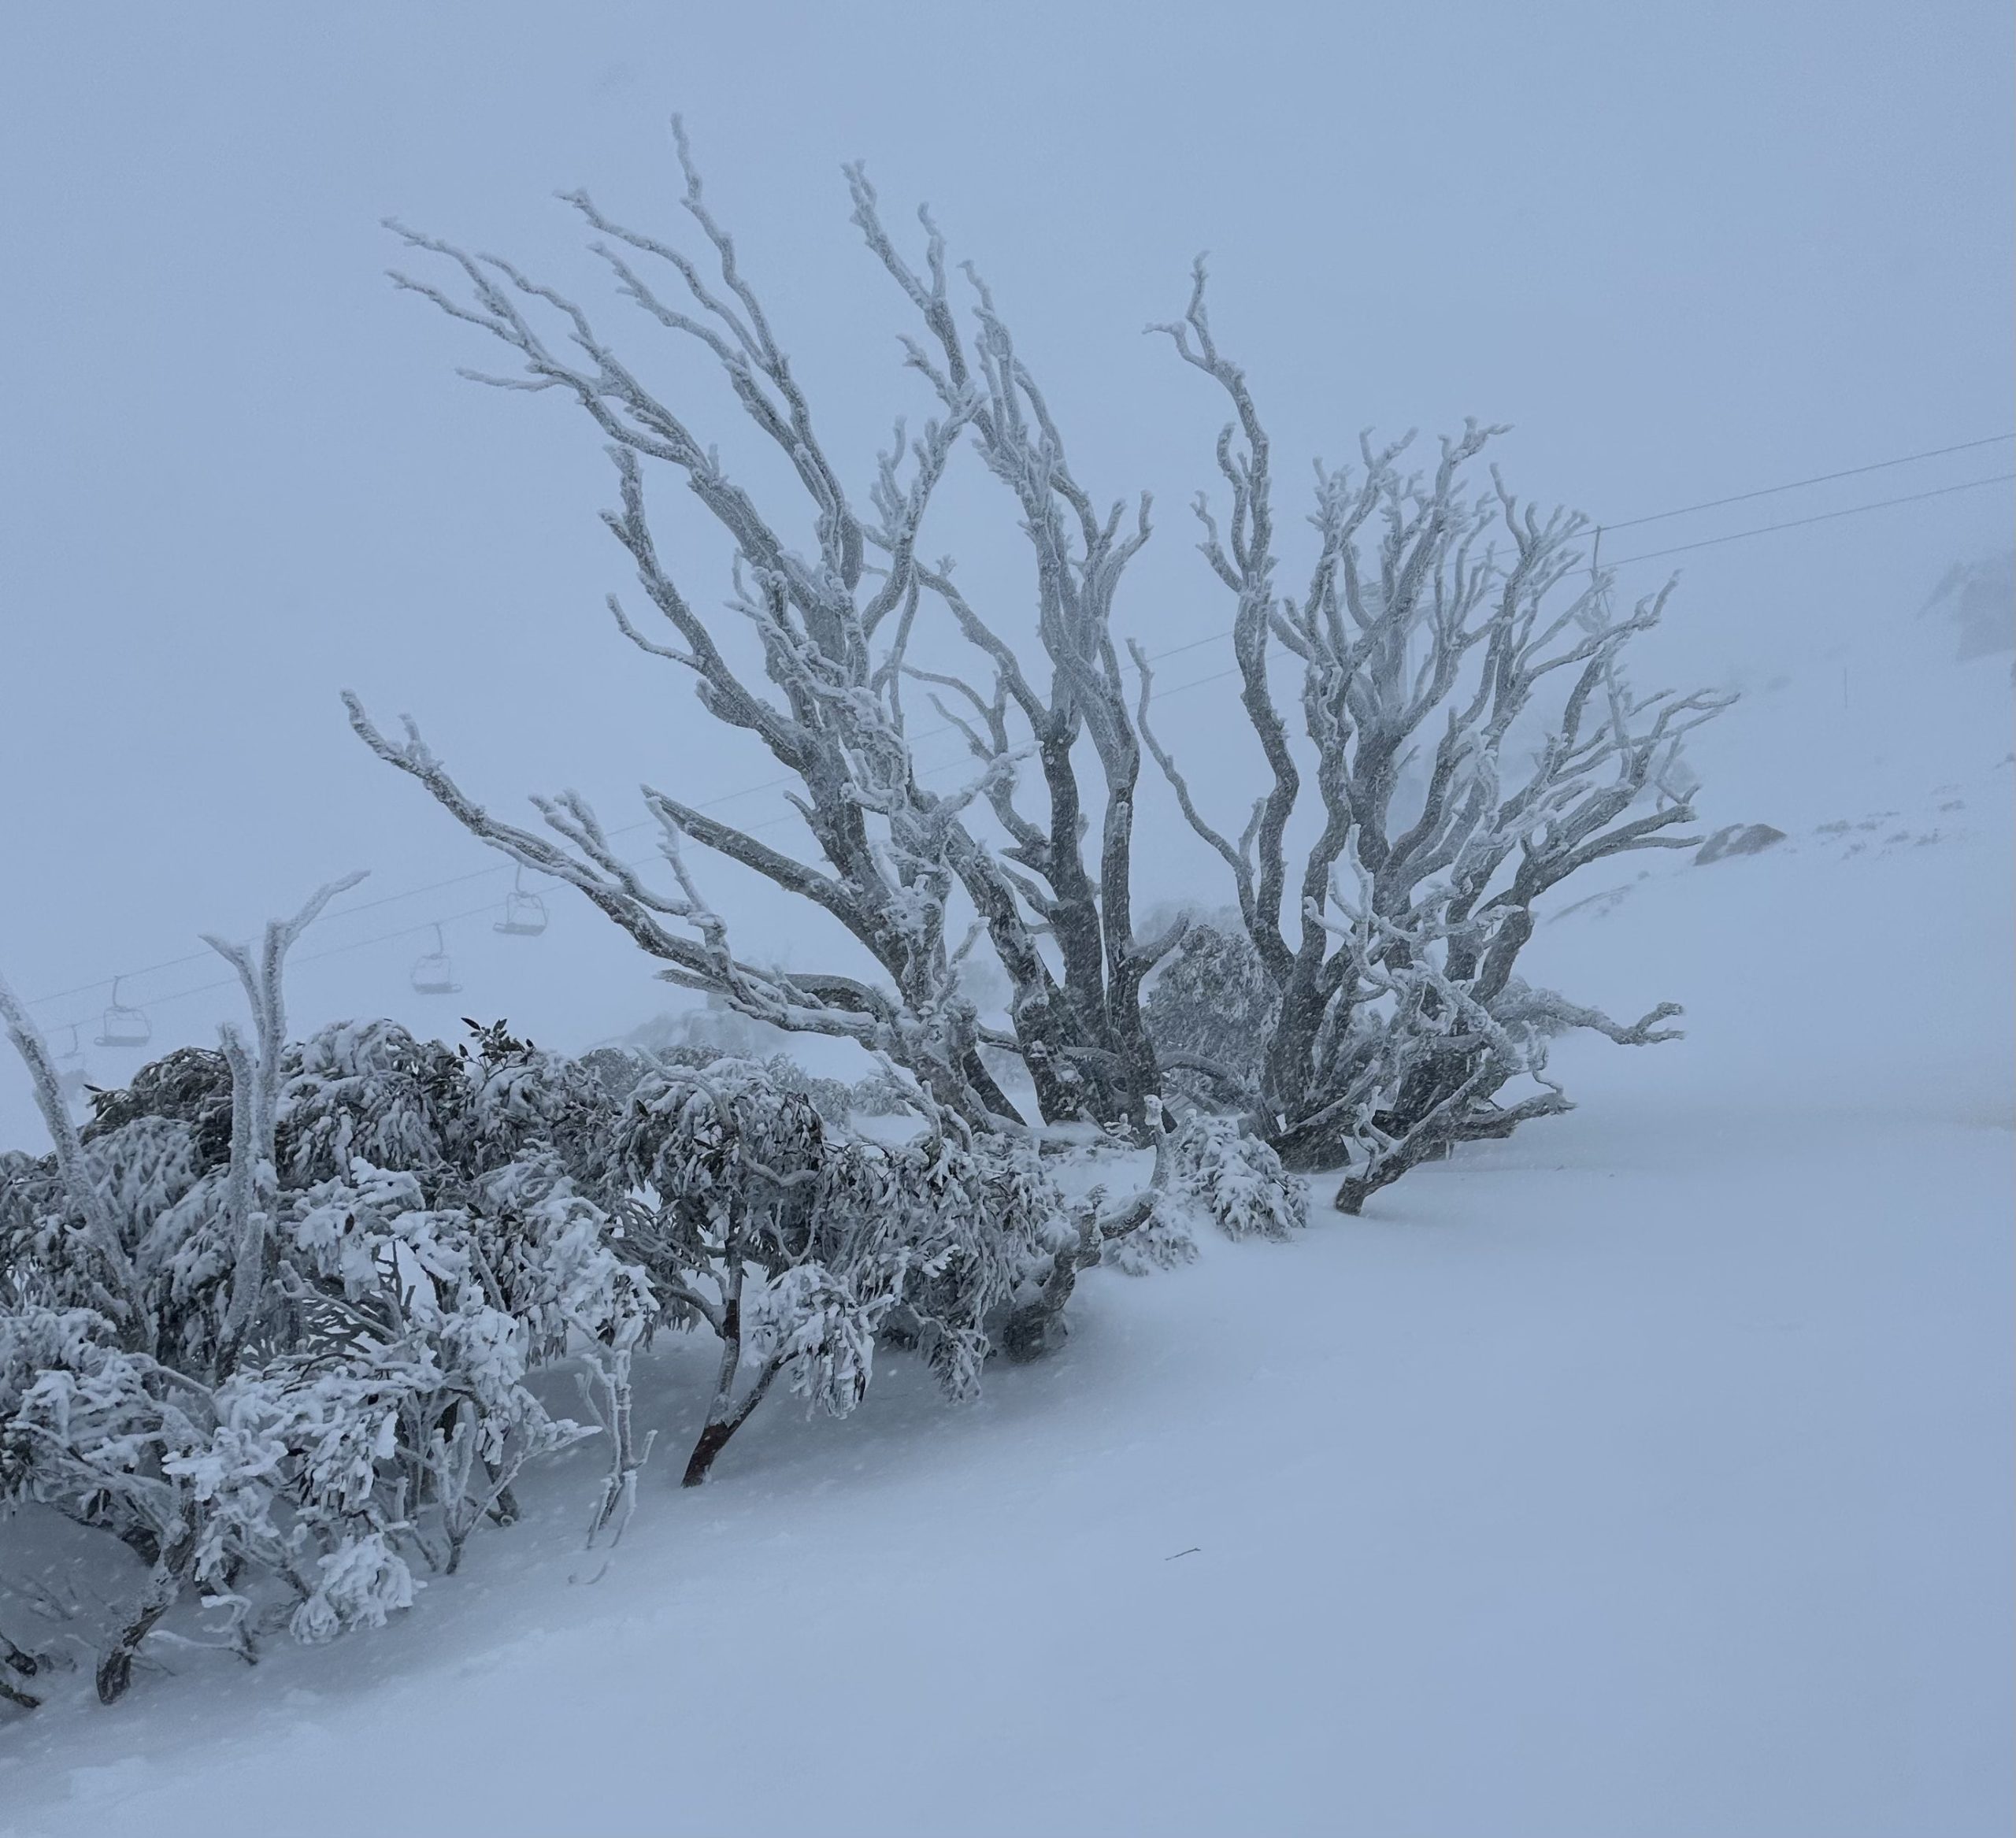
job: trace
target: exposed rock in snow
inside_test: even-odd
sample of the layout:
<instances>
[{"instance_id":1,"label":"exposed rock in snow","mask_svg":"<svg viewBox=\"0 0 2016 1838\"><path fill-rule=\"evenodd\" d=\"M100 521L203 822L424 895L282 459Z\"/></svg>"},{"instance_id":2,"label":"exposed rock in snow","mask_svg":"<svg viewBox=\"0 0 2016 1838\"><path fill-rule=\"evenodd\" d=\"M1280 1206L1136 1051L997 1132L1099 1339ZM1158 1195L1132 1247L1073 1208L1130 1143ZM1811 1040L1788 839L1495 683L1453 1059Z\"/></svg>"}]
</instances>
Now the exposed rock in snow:
<instances>
[{"instance_id":1,"label":"exposed rock in snow","mask_svg":"<svg viewBox=\"0 0 2016 1838\"><path fill-rule=\"evenodd\" d=\"M1961 661L2016 649L2016 553L2006 553L1952 567L1929 598L1922 612L1940 614L1951 620L1959 634L1955 658Z\"/></svg>"},{"instance_id":2,"label":"exposed rock in snow","mask_svg":"<svg viewBox=\"0 0 2016 1838\"><path fill-rule=\"evenodd\" d=\"M1730 825L1716 832L1704 842L1694 857L1695 865L1705 865L1731 857L1758 854L1785 839L1786 832L1768 824Z\"/></svg>"}]
</instances>

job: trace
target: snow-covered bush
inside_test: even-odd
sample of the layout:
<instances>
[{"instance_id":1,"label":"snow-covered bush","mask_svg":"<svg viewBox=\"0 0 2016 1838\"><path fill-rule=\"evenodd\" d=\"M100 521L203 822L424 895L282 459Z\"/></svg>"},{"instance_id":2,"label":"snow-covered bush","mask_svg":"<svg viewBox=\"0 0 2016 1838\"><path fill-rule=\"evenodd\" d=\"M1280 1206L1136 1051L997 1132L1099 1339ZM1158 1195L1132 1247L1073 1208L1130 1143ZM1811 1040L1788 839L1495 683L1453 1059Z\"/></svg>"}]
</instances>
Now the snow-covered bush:
<instances>
[{"instance_id":1,"label":"snow-covered bush","mask_svg":"<svg viewBox=\"0 0 2016 1838\"><path fill-rule=\"evenodd\" d=\"M625 1245L643 1260L674 1318L703 1323L718 1337L722 1352L715 1395L684 1473L688 1486L704 1481L720 1453L780 1377L812 1406L844 1416L865 1395L881 1332L918 1349L953 1396L970 1395L996 1328L1020 1300L1034 1302L1065 1232L1062 1204L1035 1157L969 1137L947 1117L917 1142L897 1146L869 1141L834 1125L769 1064L724 1060L706 1068L665 1068L632 1093L616 1143L617 1160L632 1195L624 1214Z\"/></svg>"},{"instance_id":2,"label":"snow-covered bush","mask_svg":"<svg viewBox=\"0 0 2016 1838\"><path fill-rule=\"evenodd\" d=\"M249 1658L261 1635L283 1626L306 1640L377 1622L413 1599L412 1562L452 1571L479 1522L514 1516L512 1484L527 1462L590 1432L550 1414L527 1382L537 1366L575 1354L621 1366L663 1313L645 1271L623 1254L606 1207L616 1104L595 1074L495 1028L475 1029L474 1051L418 1042L391 1023L343 1024L289 1047L280 990L285 950L343 883L322 891L293 921L269 926L262 957L224 944L253 1008L251 1039L227 1026L218 1054L180 1049L98 1100L88 1127L72 1128L46 1047L3 984L0 1006L54 1140L50 1155L0 1157L0 1507L33 1502L118 1539L149 1568L140 1592L102 1640L98 1687L108 1702L126 1690L141 1645L192 1587Z\"/></svg>"},{"instance_id":3,"label":"snow-covered bush","mask_svg":"<svg viewBox=\"0 0 2016 1838\"><path fill-rule=\"evenodd\" d=\"M908 1140L873 1139L848 1126L854 1091L788 1061L603 1053L575 1062L489 1025L452 1048L383 1020L335 1024L290 1044L280 1001L281 959L328 890L292 921L269 928L263 962L231 947L254 1011L250 1039L227 1027L218 1053L180 1049L98 1100L83 1131L72 1127L48 1052L3 984L0 1003L54 1139L49 1155L0 1154L0 1510L35 1503L120 1543L146 1573L99 1640L98 1691L115 1699L161 1621L194 1595L222 1622L212 1634L251 1660L271 1633L319 1643L410 1606L426 1573L453 1573L478 1526L517 1517L514 1484L528 1462L598 1432L608 1458L594 1526L628 1512L656 1428L635 1423L632 1357L659 1329L706 1328L720 1344L716 1382L684 1474L695 1484L773 1388L835 1417L860 1404L883 1347L914 1351L952 1399L971 1396L991 1354L1026 1358L1055 1343L1077 1275L1105 1254L1154 1258L1199 1205L1236 1230L1263 1228L1266 1165L1226 1123L1195 1120L1171 1145L1154 1099L1155 1178L1129 1200L1065 1204L1039 1138L980 1131L888 1061L875 1079L876 1102L902 1102L921 1126ZM563 1360L576 1367L587 1422L554 1415L532 1381Z\"/></svg>"},{"instance_id":4,"label":"snow-covered bush","mask_svg":"<svg viewBox=\"0 0 2016 1838\"><path fill-rule=\"evenodd\" d=\"M1302 1181L1284 1169L1274 1151L1237 1118L1199 1109L1173 1130L1146 1195L1146 1213L1138 1226L1106 1242L1102 1262L1136 1276L1189 1263L1199 1254L1194 1226L1206 1218L1228 1238L1284 1240L1307 1224L1307 1195Z\"/></svg>"},{"instance_id":5,"label":"snow-covered bush","mask_svg":"<svg viewBox=\"0 0 2016 1838\"><path fill-rule=\"evenodd\" d=\"M1049 1170L1033 1148L1012 1138L963 1137L946 1124L899 1147L859 1143L852 1161L870 1179L872 1203L888 1206L910 1250L900 1295L887 1322L927 1361L948 1398L962 1402L977 1391L983 1361L996 1349L1017 1358L1034 1350L1030 1336L1048 1340L1047 1321L1062 1310L1067 1290L1051 1305L1050 1286L1055 1272L1078 1254L1080 1237Z\"/></svg>"},{"instance_id":6,"label":"snow-covered bush","mask_svg":"<svg viewBox=\"0 0 2016 1838\"><path fill-rule=\"evenodd\" d=\"M1208 1217L1227 1237L1237 1240L1257 1236L1281 1241L1307 1225L1307 1194L1302 1180L1284 1169L1278 1155L1266 1141L1231 1118L1199 1110L1186 1119L1175 1136L1171 1149L1173 1188Z\"/></svg>"},{"instance_id":7,"label":"snow-covered bush","mask_svg":"<svg viewBox=\"0 0 2016 1838\"><path fill-rule=\"evenodd\" d=\"M1181 1267L1195 1261L1199 1254L1193 1211L1182 1195L1163 1188L1154 1190L1140 1219L1125 1232L1102 1243L1100 1262L1129 1276L1144 1276ZM1095 1190L1095 1202L1105 1199L1102 1190Z\"/></svg>"},{"instance_id":8,"label":"snow-covered bush","mask_svg":"<svg viewBox=\"0 0 2016 1838\"><path fill-rule=\"evenodd\" d=\"M321 1640L412 1600L411 1560L451 1572L480 1521L513 1517L512 1484L526 1462L587 1432L550 1414L526 1383L534 1369L576 1349L628 1352L658 1319L647 1275L615 1251L607 1213L576 1188L572 1167L600 1173L593 1080L494 1028L480 1032L476 1054L417 1043L390 1023L332 1027L284 1054L272 1116L276 1154L246 1166L240 1069L185 1051L102 1100L91 1128L45 1158L9 1154L0 1169L0 1503L34 1501L118 1537L150 1568L135 1607L104 1643L98 1687L108 1700L124 1690L139 1646L187 1588L200 1589L248 1658L269 1630ZM237 1305L246 1189L256 1200L258 1299L240 1319ZM220 1162L205 1121L216 1110L220 1067L233 1147ZM87 1226L109 1236L111 1255L98 1253Z\"/></svg>"}]
</instances>

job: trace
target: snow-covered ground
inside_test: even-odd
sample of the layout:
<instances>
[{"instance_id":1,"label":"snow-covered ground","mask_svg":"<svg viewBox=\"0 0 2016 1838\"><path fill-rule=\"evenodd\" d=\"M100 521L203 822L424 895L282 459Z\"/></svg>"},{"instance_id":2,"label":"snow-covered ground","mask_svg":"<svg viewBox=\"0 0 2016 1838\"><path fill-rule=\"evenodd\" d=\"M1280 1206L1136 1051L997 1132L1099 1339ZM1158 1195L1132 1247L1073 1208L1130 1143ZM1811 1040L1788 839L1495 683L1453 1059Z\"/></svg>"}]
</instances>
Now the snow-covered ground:
<instances>
[{"instance_id":1,"label":"snow-covered ground","mask_svg":"<svg viewBox=\"0 0 2016 1838\"><path fill-rule=\"evenodd\" d=\"M1141 1280L1096 1272L1080 1289L1069 1347L1036 1366L992 1370L983 1402L956 1411L897 1360L848 1421L760 1413L696 1495L663 1451L613 1558L580 1551L595 1455L576 1449L532 1488L526 1523L480 1539L465 1575L432 1586L401 1625L321 1651L276 1647L259 1669L178 1650L111 1711L84 1703L81 1677L44 1710L0 1726L0 1832L242 1833L1366 1833L1375 1838L1973 1838L2009 1829L2011 1809L2010 773L2006 658L1930 673L1933 720L1873 764L1792 747L1752 717L1742 809L1792 833L1770 852L1702 868L1663 855L1543 929L1534 973L1624 1014L1670 995L1688 1005L1686 1043L1628 1052L1598 1043L1558 1058L1580 1110L1411 1177L1350 1221L1319 1206L1292 1244L1206 1243L1195 1265ZM650 1409L690 1436L706 1355L695 1346L655 1358ZM1777 692L1788 710L1810 687L1814 737L1843 691L1830 669ZM1799 758L1809 784L1766 767Z\"/></svg>"}]
</instances>

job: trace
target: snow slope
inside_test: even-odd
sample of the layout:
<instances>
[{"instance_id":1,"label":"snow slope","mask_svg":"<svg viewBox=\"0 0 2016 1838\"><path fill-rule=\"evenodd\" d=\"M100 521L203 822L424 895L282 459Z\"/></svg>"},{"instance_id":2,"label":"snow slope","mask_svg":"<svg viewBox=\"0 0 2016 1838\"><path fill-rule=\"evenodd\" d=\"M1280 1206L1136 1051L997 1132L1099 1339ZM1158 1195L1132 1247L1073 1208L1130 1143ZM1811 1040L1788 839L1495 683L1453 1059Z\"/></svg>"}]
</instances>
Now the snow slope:
<instances>
[{"instance_id":1,"label":"snow slope","mask_svg":"<svg viewBox=\"0 0 2016 1838\"><path fill-rule=\"evenodd\" d=\"M2006 660L1940 680L1966 706L1951 762L1911 747L1888 776L1839 773L1773 799L1761 766L1728 820L1777 819L1792 835L1770 854L1698 869L1670 857L1543 929L1534 970L1623 1013L1672 995L1689 1006L1685 1044L1562 1053L1577 1113L1412 1177L1351 1222L1327 1211L1292 1245L1209 1243L1196 1265L1140 1280L1097 1272L1082 1289L1069 1346L1040 1366L991 1372L982 1403L953 1412L899 1362L845 1423L760 1414L696 1495L663 1451L613 1561L579 1552L591 1455L576 1451L539 1483L525 1525L479 1540L464 1577L433 1586L401 1625L324 1651L276 1648L255 1673L214 1655L179 1653L113 1711L67 1700L0 1727L0 1832L243 1833L1367 1834L1385 1838L1977 1838L2010 1825L2010 891ZM653 1409L684 1433L697 1414L703 1354L689 1347L655 1361Z\"/></svg>"}]
</instances>

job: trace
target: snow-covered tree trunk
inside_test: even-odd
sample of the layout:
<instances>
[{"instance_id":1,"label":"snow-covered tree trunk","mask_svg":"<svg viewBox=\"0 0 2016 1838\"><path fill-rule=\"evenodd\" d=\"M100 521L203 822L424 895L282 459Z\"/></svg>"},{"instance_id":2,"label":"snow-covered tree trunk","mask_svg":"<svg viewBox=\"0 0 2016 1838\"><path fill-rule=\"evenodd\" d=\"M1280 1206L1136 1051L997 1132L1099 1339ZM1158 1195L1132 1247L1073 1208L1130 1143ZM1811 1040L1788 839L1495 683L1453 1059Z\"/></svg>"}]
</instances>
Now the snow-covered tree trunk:
<instances>
[{"instance_id":1,"label":"snow-covered tree trunk","mask_svg":"<svg viewBox=\"0 0 2016 1838\"><path fill-rule=\"evenodd\" d=\"M357 871L319 888L290 920L269 921L258 961L246 947L206 935L204 941L230 963L239 979L252 1013L253 1040L249 1048L236 1028L227 1023L220 1029L221 1047L232 1074L232 1125L227 1211L234 1251L230 1299L222 1338L221 1364L227 1364L258 1323L269 1284L269 1219L276 1180L275 1140L283 1056L287 1045L284 965L289 950L331 901L365 878L365 871Z\"/></svg>"},{"instance_id":2,"label":"snow-covered tree trunk","mask_svg":"<svg viewBox=\"0 0 2016 1838\"><path fill-rule=\"evenodd\" d=\"M1073 473L1048 401L1018 351L987 287L968 265L978 332L970 343L962 335L950 295L945 240L925 213L925 261L921 272L901 254L882 223L876 192L859 166L849 169L857 225L924 321L929 343L910 342L910 363L928 380L947 413L968 405L970 433L992 474L1012 493L1036 563L1036 629L1051 679L1043 691L999 629L953 582L948 566L919 569L919 578L991 668L992 693L984 695L964 678L914 671L968 705L964 713L937 704L984 764L1012 759L1011 721L1018 721L1040 760L1048 806L1047 821L1031 820L1017 806L1013 780L1000 773L988 780L993 810L1011 839L1006 858L1027 872L1015 884L1058 946L1063 968L1063 997L1073 1014L1077 1072L1104 1093L1095 1110L1141 1124L1160 1080L1140 1005L1142 980L1180 936L1181 926L1152 941L1136 940L1132 925L1132 838L1141 754L1111 627L1114 598L1125 568L1149 537L1149 502L1144 494L1130 522L1123 503L1102 512ZM1091 825L1074 750L1081 736L1089 740L1104 784L1096 869L1087 866L1083 843Z\"/></svg>"},{"instance_id":3,"label":"snow-covered tree trunk","mask_svg":"<svg viewBox=\"0 0 2016 1838\"><path fill-rule=\"evenodd\" d=\"M716 1459L764 1399L776 1375L779 1363L774 1358L762 1362L753 1380L737 1391L743 1354L743 1291L746 1274L739 1262L729 1270L720 1311L721 1356L717 1383L702 1428L682 1473L681 1485L690 1488L705 1483Z\"/></svg>"},{"instance_id":4,"label":"snow-covered tree trunk","mask_svg":"<svg viewBox=\"0 0 2016 1838\"><path fill-rule=\"evenodd\" d=\"M179 1599L193 1566L197 1546L196 1529L192 1525L164 1547L154 1565L136 1609L101 1657L95 1674L95 1688L101 1703L109 1706L118 1701L130 1687L133 1662L145 1640Z\"/></svg>"},{"instance_id":5,"label":"snow-covered tree trunk","mask_svg":"<svg viewBox=\"0 0 2016 1838\"><path fill-rule=\"evenodd\" d=\"M50 1134L66 1198L96 1265L94 1299L122 1327L134 1348L150 1351L155 1343L157 1328L116 1219L98 1190L84 1162L83 1147L64 1099L59 1076L42 1036L4 976L0 976L0 1020L4 1020L9 1039L28 1071L37 1105Z\"/></svg>"},{"instance_id":6,"label":"snow-covered tree trunk","mask_svg":"<svg viewBox=\"0 0 2016 1838\"><path fill-rule=\"evenodd\" d=\"M650 1458L658 1436L655 1429L637 1436L631 1371L632 1350L626 1346L612 1348L590 1373L580 1374L580 1384L584 1400L598 1419L609 1451L609 1471L590 1526L590 1543L613 1525L613 1538L619 1538L635 1506L638 1478Z\"/></svg>"}]
</instances>

